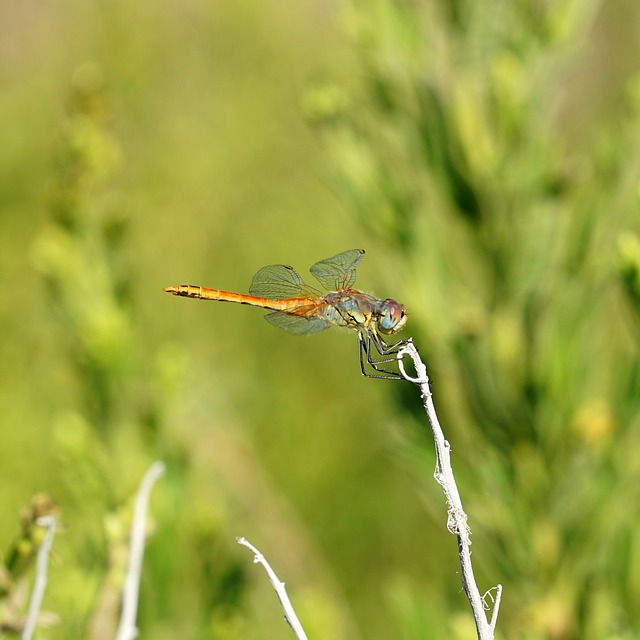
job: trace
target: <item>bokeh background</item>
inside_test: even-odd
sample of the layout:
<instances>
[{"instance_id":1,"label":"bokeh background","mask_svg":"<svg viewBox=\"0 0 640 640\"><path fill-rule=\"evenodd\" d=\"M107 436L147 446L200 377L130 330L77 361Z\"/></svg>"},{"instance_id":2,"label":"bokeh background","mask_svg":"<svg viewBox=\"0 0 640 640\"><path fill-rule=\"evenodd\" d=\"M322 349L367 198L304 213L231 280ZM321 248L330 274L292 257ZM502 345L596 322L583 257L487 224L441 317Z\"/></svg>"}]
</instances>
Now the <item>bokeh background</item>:
<instances>
[{"instance_id":1,"label":"bokeh background","mask_svg":"<svg viewBox=\"0 0 640 640\"><path fill-rule=\"evenodd\" d=\"M497 637L528 640L625 639L640 637L640 415L639 411L640 215L640 6L632 1L290 1L114 0L107 2L0 1L0 323L0 506L0 624L19 628L37 544L34 515L52 511L61 517L45 603L51 625L39 638L113 638L133 494L149 463L162 458L169 470L154 492L139 611L141 633L151 638L291 638L267 579L234 537L244 534L265 553L287 587L310 638L475 638L473 623L461 586L454 538L445 529L445 504L433 476L433 447L415 387L361 378L354 335L334 330L308 338L293 337L265 323L255 309L171 298L161 288L186 282L246 292L256 269L279 261L305 270L318 260L351 248L367 249L357 280L361 288L401 300L411 313L408 328L426 361L473 535L473 558L480 590L505 585Z\"/></svg>"}]
</instances>

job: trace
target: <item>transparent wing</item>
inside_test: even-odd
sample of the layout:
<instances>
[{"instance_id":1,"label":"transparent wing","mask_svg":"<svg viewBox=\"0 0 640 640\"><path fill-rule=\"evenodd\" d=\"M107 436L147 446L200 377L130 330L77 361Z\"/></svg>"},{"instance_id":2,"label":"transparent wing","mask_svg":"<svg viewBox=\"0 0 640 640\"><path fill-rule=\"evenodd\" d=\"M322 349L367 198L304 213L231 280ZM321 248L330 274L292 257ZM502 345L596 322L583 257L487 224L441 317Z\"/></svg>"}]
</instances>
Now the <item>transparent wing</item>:
<instances>
[{"instance_id":1,"label":"transparent wing","mask_svg":"<svg viewBox=\"0 0 640 640\"><path fill-rule=\"evenodd\" d=\"M321 261L313 265L310 270L313 276L329 291L335 291L350 287L355 283L356 277L356 268L365 252L362 248L343 252L333 257Z\"/></svg>"},{"instance_id":2,"label":"transparent wing","mask_svg":"<svg viewBox=\"0 0 640 640\"><path fill-rule=\"evenodd\" d=\"M276 300L280 300L305 297L315 299L321 294L304 283L301 277L296 270L289 266L285 265L269 265L259 270L254 276L249 291L251 295Z\"/></svg>"},{"instance_id":3,"label":"transparent wing","mask_svg":"<svg viewBox=\"0 0 640 640\"><path fill-rule=\"evenodd\" d=\"M279 327L292 334L297 335L311 335L321 331L331 326L330 322L322 318L314 317L293 316L279 311L275 311L264 316L267 321L275 326Z\"/></svg>"}]
</instances>

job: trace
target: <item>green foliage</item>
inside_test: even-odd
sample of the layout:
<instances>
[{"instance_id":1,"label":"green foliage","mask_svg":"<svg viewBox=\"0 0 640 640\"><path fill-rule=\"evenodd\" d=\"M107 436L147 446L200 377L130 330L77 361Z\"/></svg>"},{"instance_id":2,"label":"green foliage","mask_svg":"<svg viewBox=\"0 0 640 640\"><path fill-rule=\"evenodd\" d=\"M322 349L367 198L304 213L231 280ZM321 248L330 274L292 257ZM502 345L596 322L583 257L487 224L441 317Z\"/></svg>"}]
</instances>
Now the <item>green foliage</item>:
<instances>
[{"instance_id":1,"label":"green foliage","mask_svg":"<svg viewBox=\"0 0 640 640\"><path fill-rule=\"evenodd\" d=\"M473 638L473 622L459 584L454 540L445 531L443 498L431 476L435 462L414 388L359 379L354 337L327 332L306 340L280 333L249 309L168 298L162 287L187 282L247 292L251 275L264 265L283 261L300 269L349 248L366 248L356 285L399 299L410 309L408 328L425 358L473 533L473 557L481 589L504 583L499 636L516 640L631 638L639 635L638 438L638 335L640 308L640 233L638 203L640 80L634 3L353 1L343 13L348 39L338 34L326 4L112 2L98 5L68 0L48 7L13 6L1 40L3 151L0 155L1 297L0 385L3 565L0 586L5 596L30 576L37 541L24 542L12 515L39 489L52 497L62 513L44 606L60 620L47 637L112 637L125 562L132 495L149 462L162 457L169 470L154 492L141 595L140 628L148 637L283 638L290 635L265 578L233 541L243 534L263 551L286 584L311 638ZM6 620L18 631L24 597ZM339 201L317 179L329 173ZM304 114L320 134L314 138L298 110L300 95Z\"/></svg>"},{"instance_id":2,"label":"green foliage","mask_svg":"<svg viewBox=\"0 0 640 640\"><path fill-rule=\"evenodd\" d=\"M373 3L354 2L349 19L361 56L363 84L352 97L332 85L315 88L304 104L332 150L335 182L364 226L395 248L407 265L404 289L396 295L409 303L412 329L430 370L435 397L454 447L454 468L461 477L474 535L474 559L485 585L504 583L505 596L498 626L510 638L576 638L635 637L639 632L637 566L640 550L635 452L640 437L638 319L640 109L634 92L640 73L636 65L606 85L604 78L574 79L587 54L581 43L604 33L614 10L591 3L454 3L447 5L380 0ZM592 83L605 91L596 110L588 99ZM600 74L614 73L603 62ZM436 628L425 624L423 638Z\"/></svg>"},{"instance_id":3,"label":"green foliage","mask_svg":"<svg viewBox=\"0 0 640 640\"><path fill-rule=\"evenodd\" d=\"M149 373L136 342L135 306L131 294L123 247L128 234L123 202L114 196L111 186L120 151L109 129L109 110L100 69L93 65L78 69L72 83L67 119L59 142L50 221L34 242L34 262L46 280L53 309L61 321L67 352L78 387L78 407L54 418L54 454L60 463L67 496L64 522L85 521L82 527L74 526L65 547L78 573L73 580L68 574L55 591L57 605L66 629L75 629L75 634L98 639L114 636L119 615L122 588L128 557L132 494L152 456L161 456L172 464L174 490L185 497L184 452L162 437L163 407L159 394L171 392L161 371ZM194 576L207 616L222 617L221 629L236 617L228 612L242 606L243 570L229 559L228 548L212 569L209 550L203 550L200 574ZM159 625L180 589L164 574L176 575L179 555L149 561L149 573L157 578L142 611ZM36 514L26 522L30 526L7 554L6 571L11 582L5 596L12 598L15 583L33 564L37 545L30 541ZM185 550L198 544L216 547L218 526L206 527L181 511L180 504L166 505L163 518L180 517L183 531L171 530L173 543L186 533ZM20 631L21 625L6 617L2 621L3 629ZM216 637L235 637L216 630ZM183 612L196 613L183 603ZM78 598L79 588L89 597Z\"/></svg>"}]
</instances>

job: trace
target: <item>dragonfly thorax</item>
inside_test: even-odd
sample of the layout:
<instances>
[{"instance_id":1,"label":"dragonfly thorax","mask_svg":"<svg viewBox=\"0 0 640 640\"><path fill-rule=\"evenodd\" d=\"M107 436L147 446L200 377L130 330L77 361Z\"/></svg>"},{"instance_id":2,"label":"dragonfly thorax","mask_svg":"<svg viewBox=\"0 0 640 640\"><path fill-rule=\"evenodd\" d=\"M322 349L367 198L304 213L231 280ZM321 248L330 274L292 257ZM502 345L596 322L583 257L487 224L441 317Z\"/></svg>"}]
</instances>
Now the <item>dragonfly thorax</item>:
<instances>
[{"instance_id":1,"label":"dragonfly thorax","mask_svg":"<svg viewBox=\"0 0 640 640\"><path fill-rule=\"evenodd\" d=\"M354 289L343 289L345 290L332 292L323 297L323 303L321 310L322 315L335 325L349 327L367 333L371 331L383 335L391 335L401 330L406 323L407 319L405 308L393 299L380 300L370 295Z\"/></svg>"}]
</instances>

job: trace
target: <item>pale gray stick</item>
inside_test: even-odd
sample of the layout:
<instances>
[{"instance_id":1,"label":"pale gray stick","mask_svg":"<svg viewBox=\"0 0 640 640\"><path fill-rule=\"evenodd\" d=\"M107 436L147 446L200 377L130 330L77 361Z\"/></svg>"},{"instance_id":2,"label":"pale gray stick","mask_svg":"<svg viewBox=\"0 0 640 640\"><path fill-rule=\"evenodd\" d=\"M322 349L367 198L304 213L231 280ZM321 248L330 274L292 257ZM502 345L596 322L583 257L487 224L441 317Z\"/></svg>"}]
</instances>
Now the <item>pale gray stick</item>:
<instances>
[{"instance_id":1,"label":"pale gray stick","mask_svg":"<svg viewBox=\"0 0 640 640\"><path fill-rule=\"evenodd\" d=\"M238 543L250 549L254 554L254 563L259 563L263 565L275 590L285 614L285 619L292 629L298 640L307 640L307 637L296 615L285 589L285 584L281 582L264 557L256 548L243 537L240 537L236 539Z\"/></svg>"},{"instance_id":2,"label":"pale gray stick","mask_svg":"<svg viewBox=\"0 0 640 640\"><path fill-rule=\"evenodd\" d=\"M38 551L36 570L36 574L29 608L22 635L22 640L30 640L34 632L38 616L46 588L47 582L48 562L56 528L56 518L52 516L44 516L36 519L37 524L47 528L47 532L44 540Z\"/></svg>"},{"instance_id":3,"label":"pale gray stick","mask_svg":"<svg viewBox=\"0 0 640 640\"><path fill-rule=\"evenodd\" d=\"M116 640L131 640L137 636L138 632L135 624L136 620L140 579L144 552L147 507L153 486L156 482L165 472L165 465L161 462L154 462L148 470L142 480L136 495L131 533L129 558L123 593L122 611L116 636Z\"/></svg>"},{"instance_id":4,"label":"pale gray stick","mask_svg":"<svg viewBox=\"0 0 640 640\"><path fill-rule=\"evenodd\" d=\"M493 640L501 598L502 586L497 586L491 621L487 621L485 611L488 607L484 599L490 592L481 597L476 583L472 568L470 546L470 530L467 524L467 516L463 509L450 461L450 445L445 439L436 414L425 365L421 360L414 343L410 340L398 352L397 357L400 370L404 378L420 387L423 403L434 438L436 454L436 468L433 476L443 489L446 499L448 512L447 529L457 537L463 587L471 605L479 640ZM406 374L403 359L407 354L412 360L418 376L414 378Z\"/></svg>"}]
</instances>

